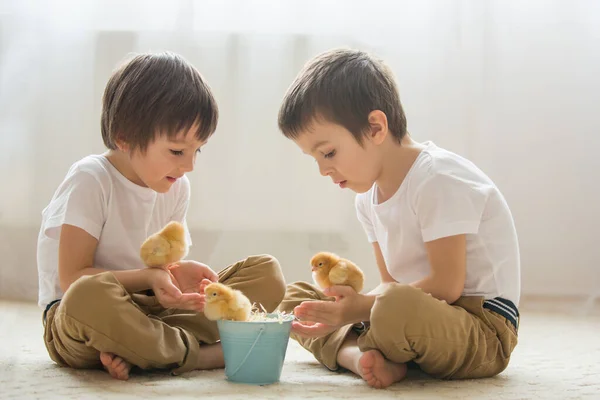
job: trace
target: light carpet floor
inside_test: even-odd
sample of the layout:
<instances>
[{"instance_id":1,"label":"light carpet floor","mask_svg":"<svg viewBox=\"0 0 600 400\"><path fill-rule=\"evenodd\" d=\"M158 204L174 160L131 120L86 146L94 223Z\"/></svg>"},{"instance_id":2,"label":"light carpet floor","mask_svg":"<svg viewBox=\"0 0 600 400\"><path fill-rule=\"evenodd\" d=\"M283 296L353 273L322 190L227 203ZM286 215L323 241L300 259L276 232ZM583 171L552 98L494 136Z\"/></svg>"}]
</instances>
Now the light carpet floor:
<instances>
[{"instance_id":1,"label":"light carpet floor","mask_svg":"<svg viewBox=\"0 0 600 400\"><path fill-rule=\"evenodd\" d=\"M438 381L412 370L407 379L385 390L370 389L358 378L349 373L334 373L328 371L315 362L311 355L291 340L280 383L263 387L229 383L224 378L224 370L191 372L177 377L159 373L135 374L126 382L117 381L101 370L75 370L59 367L52 363L47 354L42 339L41 313L34 304L0 301L0 399L148 399L167 398L171 400L189 398L229 399L253 397L263 399L289 398L308 399L337 398L347 399L370 398L451 399L600 399L600 316L597 312L570 316L556 310L552 313L538 310L523 311L520 333L520 342L513 354L511 364L505 372L495 378L463 381Z\"/></svg>"}]
</instances>

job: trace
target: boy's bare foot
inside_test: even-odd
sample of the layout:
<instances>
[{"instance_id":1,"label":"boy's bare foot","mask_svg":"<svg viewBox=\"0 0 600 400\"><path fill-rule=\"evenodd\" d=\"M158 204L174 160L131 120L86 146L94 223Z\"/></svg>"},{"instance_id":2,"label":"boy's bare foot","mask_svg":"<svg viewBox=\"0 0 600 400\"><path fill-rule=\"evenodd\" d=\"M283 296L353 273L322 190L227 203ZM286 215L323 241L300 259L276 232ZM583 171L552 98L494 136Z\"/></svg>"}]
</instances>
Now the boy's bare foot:
<instances>
[{"instance_id":1,"label":"boy's bare foot","mask_svg":"<svg viewBox=\"0 0 600 400\"><path fill-rule=\"evenodd\" d=\"M123 380L128 380L129 376L129 372L133 366L121 358L111 353L105 352L100 352L100 359L104 367L111 376L116 379Z\"/></svg>"},{"instance_id":2,"label":"boy's bare foot","mask_svg":"<svg viewBox=\"0 0 600 400\"><path fill-rule=\"evenodd\" d=\"M405 376L407 372L407 365L394 363L386 360L378 350L370 350L362 354L359 360L359 372L363 379L367 382L369 386L376 388L385 388L396 382L402 380Z\"/></svg>"},{"instance_id":3,"label":"boy's bare foot","mask_svg":"<svg viewBox=\"0 0 600 400\"><path fill-rule=\"evenodd\" d=\"M340 348L337 357L338 364L360 376L372 387L377 388L385 388L396 382L400 381L405 377L407 370L407 364L395 363L385 359L381 352L377 350L369 350L363 353L357 345L357 340L358 336L354 332L350 332Z\"/></svg>"}]
</instances>

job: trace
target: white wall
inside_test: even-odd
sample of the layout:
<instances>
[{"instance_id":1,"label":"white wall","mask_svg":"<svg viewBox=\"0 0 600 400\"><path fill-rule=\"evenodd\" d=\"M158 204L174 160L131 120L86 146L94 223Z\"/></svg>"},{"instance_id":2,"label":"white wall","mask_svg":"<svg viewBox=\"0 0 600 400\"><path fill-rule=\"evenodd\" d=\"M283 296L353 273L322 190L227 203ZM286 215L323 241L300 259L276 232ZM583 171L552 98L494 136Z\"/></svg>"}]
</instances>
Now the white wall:
<instances>
[{"instance_id":1,"label":"white wall","mask_svg":"<svg viewBox=\"0 0 600 400\"><path fill-rule=\"evenodd\" d=\"M36 292L35 245L42 210L71 163L87 154L103 152L99 128L101 94L112 69L129 52L169 50L181 53L199 68L214 89L221 111L220 125L192 173L193 199L189 220L196 245L191 255L219 268L250 253L269 252L281 259L288 280L309 279L307 261L314 252L323 249L338 251L362 264L371 287L377 278L368 243L354 217L352 194L341 191L319 175L315 164L278 133L276 125L277 108L285 90L306 59L321 51L341 44L371 50L385 58L397 75L411 133L419 140L432 140L473 160L494 179L506 196L515 217L522 250L524 293L590 294L600 285L600 251L594 241L600 221L599 156L600 100L600 3L591 1L428 1L412 2L345 2L341 1L251 2L142 2L109 2L0 2L0 169L4 181L0 198L0 251L5 255L0 270L0 297L33 298Z\"/></svg>"}]
</instances>

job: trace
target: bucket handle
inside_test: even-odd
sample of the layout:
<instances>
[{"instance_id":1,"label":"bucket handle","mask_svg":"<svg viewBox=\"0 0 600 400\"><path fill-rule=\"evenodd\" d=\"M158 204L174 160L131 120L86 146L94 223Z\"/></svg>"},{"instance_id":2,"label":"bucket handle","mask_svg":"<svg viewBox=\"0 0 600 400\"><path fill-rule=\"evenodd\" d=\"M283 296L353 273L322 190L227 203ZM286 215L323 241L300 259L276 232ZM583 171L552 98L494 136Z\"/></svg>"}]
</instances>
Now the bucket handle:
<instances>
[{"instance_id":1,"label":"bucket handle","mask_svg":"<svg viewBox=\"0 0 600 400\"><path fill-rule=\"evenodd\" d=\"M244 358L235 370L230 376L234 376L244 364L247 359L260 338L264 331L264 327L260 327L259 333L258 333L257 337Z\"/></svg>"}]
</instances>

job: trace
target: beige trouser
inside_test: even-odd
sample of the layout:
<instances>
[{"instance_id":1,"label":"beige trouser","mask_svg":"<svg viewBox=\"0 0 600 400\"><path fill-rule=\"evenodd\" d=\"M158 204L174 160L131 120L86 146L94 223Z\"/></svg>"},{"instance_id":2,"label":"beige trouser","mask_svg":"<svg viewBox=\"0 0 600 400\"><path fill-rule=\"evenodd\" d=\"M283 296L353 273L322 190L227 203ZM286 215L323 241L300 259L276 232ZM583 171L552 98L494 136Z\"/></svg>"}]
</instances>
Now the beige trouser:
<instances>
[{"instance_id":1,"label":"beige trouser","mask_svg":"<svg viewBox=\"0 0 600 400\"><path fill-rule=\"evenodd\" d=\"M181 373L199 368L199 349L202 344L212 344L220 340L216 322L207 320L203 314L190 311L162 308L155 297L138 294L129 294L110 271L96 275L82 277L72 284L60 302L53 305L48 311L46 317L44 339L51 358L60 365L76 368L95 368L101 366L98 352L110 352L143 369L173 369L173 373ZM240 290L253 302L260 303L269 311L273 311L284 297L285 283L278 261L269 255L250 257L226 268L219 273L219 281L233 288Z\"/></svg>"},{"instance_id":2,"label":"beige trouser","mask_svg":"<svg viewBox=\"0 0 600 400\"><path fill-rule=\"evenodd\" d=\"M370 321L357 340L361 351L377 349L388 359L397 363L416 362L422 370L435 377L449 379L472 378L493 376L501 372L507 367L511 353L517 343L517 331L511 323L500 315L483 308L483 297L462 297L452 305L442 302L420 290L407 285L389 284L377 298L372 309ZM292 338L296 340L330 370L338 369L337 354L348 333L357 326L347 325L329 335L319 338L308 339L292 334ZM297 282L287 286L286 296L279 307L281 311L290 312L303 301L320 300L333 300L308 283Z\"/></svg>"}]
</instances>

